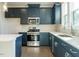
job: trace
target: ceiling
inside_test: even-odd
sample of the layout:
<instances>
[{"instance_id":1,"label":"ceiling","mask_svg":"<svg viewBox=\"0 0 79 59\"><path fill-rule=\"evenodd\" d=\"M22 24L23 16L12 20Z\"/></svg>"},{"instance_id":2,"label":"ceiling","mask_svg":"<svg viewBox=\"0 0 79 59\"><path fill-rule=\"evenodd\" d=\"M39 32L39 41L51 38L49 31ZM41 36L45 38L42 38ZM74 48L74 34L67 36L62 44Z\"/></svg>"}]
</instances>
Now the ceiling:
<instances>
[{"instance_id":1,"label":"ceiling","mask_svg":"<svg viewBox=\"0 0 79 59\"><path fill-rule=\"evenodd\" d=\"M8 2L7 5L9 7L28 7L28 4L40 4L40 7L53 7L54 3L55 2Z\"/></svg>"}]
</instances>

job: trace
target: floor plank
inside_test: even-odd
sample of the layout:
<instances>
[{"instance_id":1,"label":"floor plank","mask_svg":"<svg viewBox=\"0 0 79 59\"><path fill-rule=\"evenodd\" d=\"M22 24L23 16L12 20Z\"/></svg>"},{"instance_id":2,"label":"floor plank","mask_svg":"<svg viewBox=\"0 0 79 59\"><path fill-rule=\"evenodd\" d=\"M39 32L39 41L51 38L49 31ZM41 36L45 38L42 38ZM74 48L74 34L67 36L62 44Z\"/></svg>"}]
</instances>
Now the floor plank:
<instances>
[{"instance_id":1,"label":"floor plank","mask_svg":"<svg viewBox=\"0 0 79 59\"><path fill-rule=\"evenodd\" d=\"M22 57L53 57L53 56L49 48L50 47L22 47Z\"/></svg>"}]
</instances>

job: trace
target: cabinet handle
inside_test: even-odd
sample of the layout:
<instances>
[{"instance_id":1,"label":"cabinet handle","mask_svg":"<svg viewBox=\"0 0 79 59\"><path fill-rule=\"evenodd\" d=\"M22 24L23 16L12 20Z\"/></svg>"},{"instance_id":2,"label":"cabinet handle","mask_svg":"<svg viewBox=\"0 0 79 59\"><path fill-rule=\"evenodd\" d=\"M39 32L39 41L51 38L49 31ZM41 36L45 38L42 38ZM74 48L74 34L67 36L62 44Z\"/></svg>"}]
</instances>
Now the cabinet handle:
<instances>
[{"instance_id":1,"label":"cabinet handle","mask_svg":"<svg viewBox=\"0 0 79 59\"><path fill-rule=\"evenodd\" d=\"M57 42L54 43L55 45L56 48L58 45L58 43Z\"/></svg>"},{"instance_id":2,"label":"cabinet handle","mask_svg":"<svg viewBox=\"0 0 79 59\"><path fill-rule=\"evenodd\" d=\"M76 53L78 52L71 50L73 49L70 49L71 53Z\"/></svg>"}]
</instances>

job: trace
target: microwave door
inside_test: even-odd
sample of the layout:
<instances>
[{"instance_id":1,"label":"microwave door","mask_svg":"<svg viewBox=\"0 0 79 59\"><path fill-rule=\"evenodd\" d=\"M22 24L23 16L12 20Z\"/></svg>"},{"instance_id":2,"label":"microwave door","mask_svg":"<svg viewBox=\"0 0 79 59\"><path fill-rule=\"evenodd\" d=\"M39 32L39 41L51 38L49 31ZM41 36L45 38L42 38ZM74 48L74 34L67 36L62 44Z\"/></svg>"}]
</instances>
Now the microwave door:
<instances>
[{"instance_id":1,"label":"microwave door","mask_svg":"<svg viewBox=\"0 0 79 59\"><path fill-rule=\"evenodd\" d=\"M29 23L32 24L36 24L36 19L29 19Z\"/></svg>"}]
</instances>

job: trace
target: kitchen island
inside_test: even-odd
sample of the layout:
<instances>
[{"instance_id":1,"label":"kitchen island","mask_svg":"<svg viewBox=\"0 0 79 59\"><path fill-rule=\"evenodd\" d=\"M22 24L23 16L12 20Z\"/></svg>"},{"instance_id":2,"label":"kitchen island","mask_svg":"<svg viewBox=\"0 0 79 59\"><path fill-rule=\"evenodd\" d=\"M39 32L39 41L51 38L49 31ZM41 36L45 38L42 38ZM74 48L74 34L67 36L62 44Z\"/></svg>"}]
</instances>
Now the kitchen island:
<instances>
[{"instance_id":1,"label":"kitchen island","mask_svg":"<svg viewBox=\"0 0 79 59\"><path fill-rule=\"evenodd\" d=\"M0 37L0 57L18 57L22 54L20 54L21 50L21 39L22 41L21 36L23 35L19 34L1 34ZM20 50L17 50L18 49Z\"/></svg>"}]
</instances>

